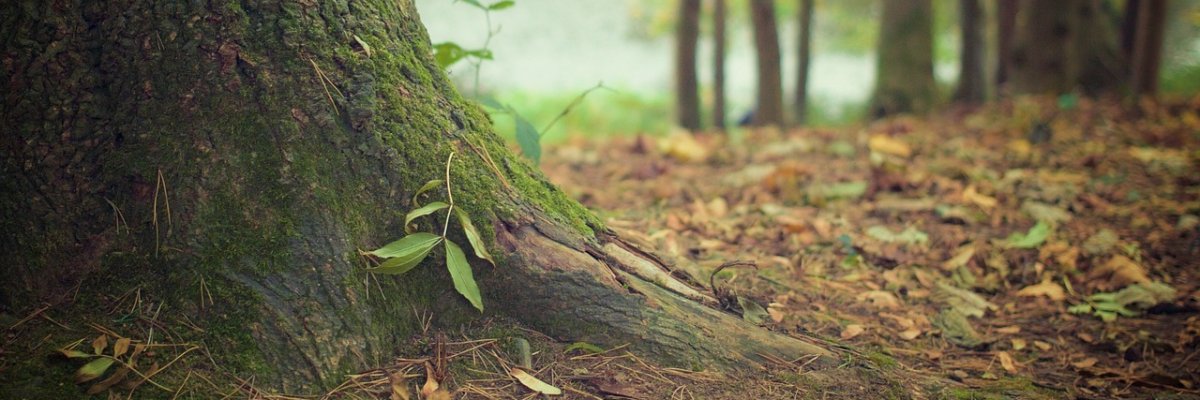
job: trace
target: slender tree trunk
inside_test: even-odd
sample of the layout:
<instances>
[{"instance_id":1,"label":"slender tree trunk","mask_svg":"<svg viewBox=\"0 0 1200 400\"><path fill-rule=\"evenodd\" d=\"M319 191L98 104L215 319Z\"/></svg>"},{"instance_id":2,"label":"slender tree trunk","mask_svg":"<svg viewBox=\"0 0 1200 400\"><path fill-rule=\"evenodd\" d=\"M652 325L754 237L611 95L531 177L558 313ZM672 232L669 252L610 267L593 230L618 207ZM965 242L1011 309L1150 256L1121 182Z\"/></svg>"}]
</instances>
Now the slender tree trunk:
<instances>
[{"instance_id":1,"label":"slender tree trunk","mask_svg":"<svg viewBox=\"0 0 1200 400\"><path fill-rule=\"evenodd\" d=\"M679 126L692 131L698 131L701 127L698 91L697 67L696 58L699 29L700 0L680 0L676 37L675 70L676 108Z\"/></svg>"},{"instance_id":2,"label":"slender tree trunk","mask_svg":"<svg viewBox=\"0 0 1200 400\"><path fill-rule=\"evenodd\" d=\"M1015 44L1009 65L1012 90L1016 93L1061 93L1080 88L1092 94L1114 90L1126 81L1124 61L1120 55L1114 28L1106 16L1102 3L1097 0L1073 0L1045 1L1027 0L1021 3Z\"/></svg>"},{"instance_id":3,"label":"slender tree trunk","mask_svg":"<svg viewBox=\"0 0 1200 400\"><path fill-rule=\"evenodd\" d=\"M899 113L928 111L932 106L936 90L933 74L932 47L932 8L929 0L886 0L884 4L877 56L876 84L870 114L876 117Z\"/></svg>"},{"instance_id":4,"label":"slender tree trunk","mask_svg":"<svg viewBox=\"0 0 1200 400\"><path fill-rule=\"evenodd\" d=\"M1137 14L1138 19L1134 49L1132 57L1132 92L1135 97L1152 96L1157 92L1159 72L1165 27L1165 19L1167 8L1167 0L1141 0Z\"/></svg>"},{"instance_id":5,"label":"slender tree trunk","mask_svg":"<svg viewBox=\"0 0 1200 400\"><path fill-rule=\"evenodd\" d=\"M713 115L712 115L714 127L719 130L726 130L726 124L725 64L727 39L726 34L727 0L714 0L713 24L714 28L713 39L714 43L713 62L713 80L714 92Z\"/></svg>"},{"instance_id":6,"label":"slender tree trunk","mask_svg":"<svg viewBox=\"0 0 1200 400\"><path fill-rule=\"evenodd\" d=\"M1092 95L1117 91L1129 85L1129 58L1123 56L1120 49L1116 19L1116 13L1102 0L1074 0L1073 17L1077 19L1078 29L1072 37L1073 55L1077 58L1070 61L1075 65L1071 68L1079 74L1077 80L1079 86L1087 93Z\"/></svg>"},{"instance_id":7,"label":"slender tree trunk","mask_svg":"<svg viewBox=\"0 0 1200 400\"><path fill-rule=\"evenodd\" d=\"M797 125L803 125L807 123L807 102L809 67L811 59L811 40L814 0L800 0L798 15L798 22L797 79L793 109L794 120Z\"/></svg>"},{"instance_id":8,"label":"slender tree trunk","mask_svg":"<svg viewBox=\"0 0 1200 400\"><path fill-rule=\"evenodd\" d=\"M1009 68L1013 51L1013 43L1016 31L1016 25L1018 13L1018 0L998 0L997 7L997 56L995 82L998 91L1003 91L1009 79Z\"/></svg>"},{"instance_id":9,"label":"slender tree trunk","mask_svg":"<svg viewBox=\"0 0 1200 400\"><path fill-rule=\"evenodd\" d=\"M1139 20L1139 12L1142 0L1126 0L1124 10L1122 16L1120 34L1120 47L1122 54L1126 59L1133 60L1136 37Z\"/></svg>"},{"instance_id":10,"label":"slender tree trunk","mask_svg":"<svg viewBox=\"0 0 1200 400\"><path fill-rule=\"evenodd\" d=\"M960 0L961 57L959 82L954 95L954 100L962 103L975 104L982 103L986 98L986 86L984 66L984 48L985 50L983 13L979 0Z\"/></svg>"},{"instance_id":11,"label":"slender tree trunk","mask_svg":"<svg viewBox=\"0 0 1200 400\"><path fill-rule=\"evenodd\" d=\"M774 355L784 359L817 353L824 363L837 363L827 350L798 339L772 334L708 306L715 302L700 289L671 278L658 259L610 234L594 216L549 183L533 166L509 153L480 107L460 96L432 58L428 38L411 1L298 2L266 1L223 3L132 0L106 2L46 2L30 0L0 3L0 76L5 77L0 120L10 130L0 138L0 299L0 309L22 314L46 301L81 323L92 320L118 330L136 330L135 322L113 322L106 299L137 288L140 300L157 306L158 323L205 327L180 333L179 341L205 343L221 367L256 377L255 385L301 393L329 387L348 373L381 363L420 326L413 310L429 310L446 324L480 315L454 292L441 256L434 256L406 276L369 276L358 252L401 237L413 193L428 180L448 177L455 205L473 218L499 265L473 264L488 314L505 314L556 337L608 345L630 343L635 350L674 366L740 369ZM439 221L417 221L420 229L441 233ZM448 239L468 243L455 228ZM444 200L450 193L438 188L432 196Z\"/></svg>"},{"instance_id":12,"label":"slender tree trunk","mask_svg":"<svg viewBox=\"0 0 1200 400\"><path fill-rule=\"evenodd\" d=\"M751 124L760 126L771 125L783 127L784 123L784 114L782 97L781 56L775 17L774 4L772 0L749 0L755 43L757 67L757 104Z\"/></svg>"}]
</instances>

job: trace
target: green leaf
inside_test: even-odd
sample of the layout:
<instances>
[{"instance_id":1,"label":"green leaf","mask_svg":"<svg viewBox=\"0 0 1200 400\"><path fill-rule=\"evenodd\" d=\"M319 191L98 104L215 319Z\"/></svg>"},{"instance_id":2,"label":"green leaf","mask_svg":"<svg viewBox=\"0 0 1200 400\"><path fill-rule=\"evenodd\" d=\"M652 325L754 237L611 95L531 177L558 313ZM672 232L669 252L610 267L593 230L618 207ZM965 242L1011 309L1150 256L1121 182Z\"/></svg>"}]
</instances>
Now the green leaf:
<instances>
[{"instance_id":1,"label":"green leaf","mask_svg":"<svg viewBox=\"0 0 1200 400\"><path fill-rule=\"evenodd\" d=\"M508 107L506 107L493 97L485 96L478 99L479 102L486 107L493 109L500 110L504 110Z\"/></svg>"},{"instance_id":2,"label":"green leaf","mask_svg":"<svg viewBox=\"0 0 1200 400\"><path fill-rule=\"evenodd\" d=\"M528 158L533 161L535 165L539 164L541 155L540 136L537 130L525 119L513 111L516 129L516 138L523 154Z\"/></svg>"},{"instance_id":3,"label":"green leaf","mask_svg":"<svg viewBox=\"0 0 1200 400\"><path fill-rule=\"evenodd\" d=\"M457 44L453 42L444 42L433 45L435 58L440 68L445 69L459 61L467 55L465 51Z\"/></svg>"},{"instance_id":4,"label":"green leaf","mask_svg":"<svg viewBox=\"0 0 1200 400\"><path fill-rule=\"evenodd\" d=\"M737 300L743 311L742 317L746 321L757 325L762 323L769 318L769 314L762 306L755 302L742 296L738 296Z\"/></svg>"},{"instance_id":5,"label":"green leaf","mask_svg":"<svg viewBox=\"0 0 1200 400\"><path fill-rule=\"evenodd\" d=\"M420 232L403 238L369 253L381 257L390 259L374 268L367 269L371 272L389 274L402 274L410 270L421 262L436 245L442 241L442 237L425 232Z\"/></svg>"},{"instance_id":6,"label":"green leaf","mask_svg":"<svg viewBox=\"0 0 1200 400\"><path fill-rule=\"evenodd\" d=\"M95 355L84 352L78 350L68 349L60 349L59 352L68 358L87 358L94 357Z\"/></svg>"},{"instance_id":7,"label":"green leaf","mask_svg":"<svg viewBox=\"0 0 1200 400\"><path fill-rule=\"evenodd\" d=\"M1026 249L1038 247L1045 242L1051 231L1050 225L1040 220L1036 225L1031 228L1028 232L1023 234L1019 233L1014 233L1007 238L1005 245L1010 248L1022 248Z\"/></svg>"},{"instance_id":8,"label":"green leaf","mask_svg":"<svg viewBox=\"0 0 1200 400\"><path fill-rule=\"evenodd\" d=\"M493 52L488 49L480 49L476 50L465 51L465 55L475 57L479 59L489 60L493 60Z\"/></svg>"},{"instance_id":9,"label":"green leaf","mask_svg":"<svg viewBox=\"0 0 1200 400\"><path fill-rule=\"evenodd\" d=\"M114 363L114 359L110 358L97 358L78 369L75 375L75 383L82 383L98 378L105 373L110 366Z\"/></svg>"},{"instance_id":10,"label":"green leaf","mask_svg":"<svg viewBox=\"0 0 1200 400\"><path fill-rule=\"evenodd\" d=\"M502 10L512 6L516 3L511 0L500 1L492 4L488 6L488 10L493 11Z\"/></svg>"},{"instance_id":11,"label":"green leaf","mask_svg":"<svg viewBox=\"0 0 1200 400\"><path fill-rule=\"evenodd\" d=\"M413 205L420 205L417 201L417 197L422 194L432 189L441 185L443 181L440 179L435 179L427 182L422 186L413 194L412 201Z\"/></svg>"},{"instance_id":12,"label":"green leaf","mask_svg":"<svg viewBox=\"0 0 1200 400\"><path fill-rule=\"evenodd\" d=\"M486 10L487 8L481 4L478 0L460 0L475 7Z\"/></svg>"},{"instance_id":13,"label":"green leaf","mask_svg":"<svg viewBox=\"0 0 1200 400\"><path fill-rule=\"evenodd\" d=\"M404 223L405 231L411 233L409 224L415 219L449 207L448 203L437 201L413 210L406 214Z\"/></svg>"},{"instance_id":14,"label":"green leaf","mask_svg":"<svg viewBox=\"0 0 1200 400\"><path fill-rule=\"evenodd\" d=\"M601 353L605 351L604 349L596 345L590 343L584 342L575 342L563 349L563 353L569 353L575 350L579 350L586 353L591 354Z\"/></svg>"},{"instance_id":15,"label":"green leaf","mask_svg":"<svg viewBox=\"0 0 1200 400\"><path fill-rule=\"evenodd\" d=\"M469 215L460 208L454 210L457 216L467 238L475 254L478 258L486 260L495 266L495 261L489 253L483 240L479 232L470 219Z\"/></svg>"},{"instance_id":16,"label":"green leaf","mask_svg":"<svg viewBox=\"0 0 1200 400\"><path fill-rule=\"evenodd\" d=\"M446 263L456 290L461 294L476 308L482 312L483 306L480 291L473 277L472 270L468 262L464 253L458 245L448 239L445 243L446 251Z\"/></svg>"}]
</instances>

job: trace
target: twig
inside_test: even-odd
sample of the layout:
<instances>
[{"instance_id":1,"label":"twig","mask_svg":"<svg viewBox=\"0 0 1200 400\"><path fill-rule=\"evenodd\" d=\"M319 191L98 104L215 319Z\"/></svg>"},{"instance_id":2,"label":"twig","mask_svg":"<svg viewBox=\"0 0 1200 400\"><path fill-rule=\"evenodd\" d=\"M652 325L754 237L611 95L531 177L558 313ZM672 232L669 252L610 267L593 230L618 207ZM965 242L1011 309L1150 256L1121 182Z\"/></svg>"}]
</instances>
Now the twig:
<instances>
[{"instance_id":1,"label":"twig","mask_svg":"<svg viewBox=\"0 0 1200 400\"><path fill-rule=\"evenodd\" d=\"M542 130L539 136L545 135L560 119L564 117L589 94L594 91L602 88L611 90L603 85L603 81L594 86L584 91L574 99Z\"/></svg>"},{"instance_id":2,"label":"twig","mask_svg":"<svg viewBox=\"0 0 1200 400\"><path fill-rule=\"evenodd\" d=\"M450 166L455 153L452 151L448 157L446 164L445 175L445 180L449 205L447 211L442 237L445 238L447 234L451 216L455 205L454 202L451 189Z\"/></svg>"}]
</instances>

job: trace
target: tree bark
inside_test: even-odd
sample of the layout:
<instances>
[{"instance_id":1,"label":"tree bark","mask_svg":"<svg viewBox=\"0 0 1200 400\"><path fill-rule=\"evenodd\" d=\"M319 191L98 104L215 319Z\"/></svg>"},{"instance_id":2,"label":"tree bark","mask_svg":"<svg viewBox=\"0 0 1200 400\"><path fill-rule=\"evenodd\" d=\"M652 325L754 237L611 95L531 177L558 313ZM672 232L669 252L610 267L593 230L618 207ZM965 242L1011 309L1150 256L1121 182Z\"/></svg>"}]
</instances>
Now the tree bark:
<instances>
[{"instance_id":1,"label":"tree bark","mask_svg":"<svg viewBox=\"0 0 1200 400\"><path fill-rule=\"evenodd\" d=\"M249 1L227 4L133 0L102 2L46 2L27 0L0 4L0 65L5 86L0 121L11 129L0 141L0 304L3 311L16 313L46 301L71 310L75 318L113 321L94 306L108 296L137 288L148 301L161 304L163 318L184 318L205 330L184 332L184 340L204 342L221 366L256 377L256 385L297 393L329 388L347 373L382 364L419 325L413 310L430 310L447 325L479 316L454 290L438 255L404 276L368 276L358 249L369 249L400 237L413 192L429 179L449 177L455 205L475 219L499 266L473 265L489 314L507 314L561 339L630 346L670 365L733 370L759 363L766 354L791 359L802 354L819 354L824 363L836 362L829 351L803 340L769 333L709 306L713 301L700 289L672 279L657 258L614 237L594 216L549 183L535 168L509 152L480 107L460 96L432 58L429 40L411 0L328 2ZM449 240L468 242L452 228Z\"/></svg>"},{"instance_id":2,"label":"tree bark","mask_svg":"<svg viewBox=\"0 0 1200 400\"><path fill-rule=\"evenodd\" d=\"M954 101L970 104L980 104L986 99L986 85L984 67L984 25L982 17L982 8L978 0L960 0L959 10L960 14L961 47L960 72L959 81L954 96Z\"/></svg>"},{"instance_id":3,"label":"tree bark","mask_svg":"<svg viewBox=\"0 0 1200 400\"><path fill-rule=\"evenodd\" d=\"M1167 0L1141 0L1138 5L1137 24L1132 59L1132 92L1135 98L1155 95L1157 91L1165 26L1165 19L1167 7Z\"/></svg>"},{"instance_id":4,"label":"tree bark","mask_svg":"<svg viewBox=\"0 0 1200 400\"><path fill-rule=\"evenodd\" d=\"M701 129L696 58L699 29L700 0L680 0L676 36L675 71L676 107L679 126L692 131Z\"/></svg>"},{"instance_id":5,"label":"tree bark","mask_svg":"<svg viewBox=\"0 0 1200 400\"><path fill-rule=\"evenodd\" d=\"M772 0L750 0L749 4L754 34L757 68L757 103L751 123L757 126L763 126L772 125L782 127L784 123L784 113L782 97L781 57L775 15L774 4Z\"/></svg>"},{"instance_id":6,"label":"tree bark","mask_svg":"<svg viewBox=\"0 0 1200 400\"><path fill-rule=\"evenodd\" d=\"M727 6L726 0L714 0L713 24L714 28L713 39L714 43L713 62L713 113L712 117L715 130L726 130L726 120L725 65L727 37L726 32Z\"/></svg>"},{"instance_id":7,"label":"tree bark","mask_svg":"<svg viewBox=\"0 0 1200 400\"><path fill-rule=\"evenodd\" d=\"M1009 78L1009 67L1013 53L1013 45L1016 29L1016 24L1018 13L1018 0L998 0L997 7L997 57L995 82L998 92L1004 92Z\"/></svg>"},{"instance_id":8,"label":"tree bark","mask_svg":"<svg viewBox=\"0 0 1200 400\"><path fill-rule=\"evenodd\" d=\"M793 112L794 120L797 125L804 125L807 121L807 109L808 77L809 73L812 25L814 0L800 0L798 15L798 22L797 79Z\"/></svg>"},{"instance_id":9,"label":"tree bark","mask_svg":"<svg viewBox=\"0 0 1200 400\"><path fill-rule=\"evenodd\" d=\"M887 0L884 4L877 54L876 83L870 114L876 118L898 113L929 111L933 104L936 90L933 74L932 45L932 8L929 0Z\"/></svg>"},{"instance_id":10,"label":"tree bark","mask_svg":"<svg viewBox=\"0 0 1200 400\"><path fill-rule=\"evenodd\" d=\"M1015 44L1008 65L1013 93L1053 94L1062 93L1079 88L1093 94L1115 90L1126 81L1124 61L1120 56L1113 26L1106 17L1102 4L1098 0L1026 1L1021 3Z\"/></svg>"}]
</instances>

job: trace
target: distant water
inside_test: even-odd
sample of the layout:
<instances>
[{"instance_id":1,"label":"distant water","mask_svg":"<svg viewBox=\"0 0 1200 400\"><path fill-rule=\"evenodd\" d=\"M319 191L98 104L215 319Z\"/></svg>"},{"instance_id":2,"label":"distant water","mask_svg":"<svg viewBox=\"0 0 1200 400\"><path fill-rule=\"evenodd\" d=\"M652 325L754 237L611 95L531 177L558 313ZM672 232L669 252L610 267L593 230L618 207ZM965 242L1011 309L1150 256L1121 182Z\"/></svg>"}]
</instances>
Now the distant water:
<instances>
[{"instance_id":1,"label":"distant water","mask_svg":"<svg viewBox=\"0 0 1200 400\"><path fill-rule=\"evenodd\" d=\"M626 92L659 94L671 91L673 42L669 35L655 39L636 38L630 12L631 1L603 0L519 0L514 7L493 13L492 26L500 30L490 42L496 59L485 63L480 75L481 87L486 91L518 90L550 93L576 92L601 82ZM831 111L840 110L844 105L864 102L868 98L874 82L874 56L827 53L815 55L810 70L810 101L821 101ZM486 23L483 13L464 3L447 0L416 0L418 9L434 43L452 41L470 49L482 46L486 37ZM755 90L755 66L752 38L748 28L730 32L727 57L727 95L731 114L739 114L752 107ZM789 102L795 79L795 24L783 24L780 32L785 90L785 101ZM711 39L701 41L699 58L701 86L711 85ZM450 71L458 82L473 88L474 68L461 62Z\"/></svg>"}]
</instances>

